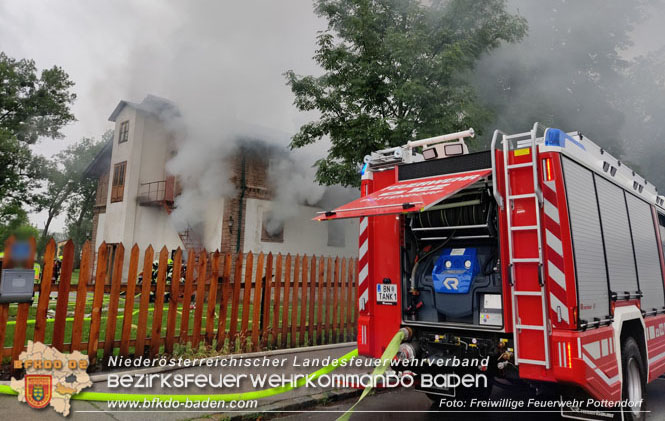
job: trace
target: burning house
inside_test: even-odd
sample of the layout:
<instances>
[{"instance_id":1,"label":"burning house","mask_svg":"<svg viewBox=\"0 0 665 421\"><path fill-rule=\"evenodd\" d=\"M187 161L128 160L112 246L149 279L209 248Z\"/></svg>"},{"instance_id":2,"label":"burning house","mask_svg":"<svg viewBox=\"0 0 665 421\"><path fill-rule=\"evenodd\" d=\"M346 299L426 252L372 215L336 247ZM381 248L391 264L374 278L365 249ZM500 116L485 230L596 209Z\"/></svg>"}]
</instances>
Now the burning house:
<instances>
[{"instance_id":1,"label":"burning house","mask_svg":"<svg viewBox=\"0 0 665 421\"><path fill-rule=\"evenodd\" d=\"M119 243L129 246L135 243L144 248L151 244L155 247L219 250L223 252L273 252L344 256L357 256L357 221L341 221L335 224L323 224L311 220L312 215L321 210L320 204L326 202L327 207L336 191L316 186L320 192L314 199L282 194L289 189L303 189L311 180L280 177L285 173L292 174L297 171L287 149L266 141L256 130L238 136L213 165L213 176L204 180L210 189L197 177L174 173L169 165L183 147L193 147L178 141L178 131L173 129L172 120L179 115L177 107L168 100L149 95L140 103L121 100L108 119L115 124L114 138L100 152L86 170L86 176L99 179L94 209L92 240L96 248L104 241L112 248ZM194 163L187 166L212 166L207 163Z\"/></svg>"}]
</instances>

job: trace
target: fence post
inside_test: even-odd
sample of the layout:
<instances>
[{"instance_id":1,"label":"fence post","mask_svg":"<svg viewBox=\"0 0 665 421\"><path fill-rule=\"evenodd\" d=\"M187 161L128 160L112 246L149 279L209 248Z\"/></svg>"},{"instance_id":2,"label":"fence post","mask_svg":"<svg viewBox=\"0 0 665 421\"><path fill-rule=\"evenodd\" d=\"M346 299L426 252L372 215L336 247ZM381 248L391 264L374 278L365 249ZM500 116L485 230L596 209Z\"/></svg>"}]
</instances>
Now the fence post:
<instances>
[{"instance_id":1,"label":"fence post","mask_svg":"<svg viewBox=\"0 0 665 421\"><path fill-rule=\"evenodd\" d=\"M104 359L109 358L113 353L117 318L119 297L121 287L124 258L124 245L120 244L116 249L112 280L108 307L107 316L107 323L104 347Z\"/></svg>"},{"instance_id":2,"label":"fence post","mask_svg":"<svg viewBox=\"0 0 665 421\"><path fill-rule=\"evenodd\" d=\"M187 251L188 255L185 282L183 296L183 300L180 331L180 343L185 344L189 341L189 319L191 300L195 261L195 254L194 250L190 249Z\"/></svg>"},{"instance_id":3,"label":"fence post","mask_svg":"<svg viewBox=\"0 0 665 421\"><path fill-rule=\"evenodd\" d=\"M119 354L125 356L129 354L129 345L134 311L135 293L136 284L138 273L138 264L140 251L138 245L135 243L130 252L130 262L127 282L125 294L125 305L122 329L120 349Z\"/></svg>"},{"instance_id":4,"label":"fence post","mask_svg":"<svg viewBox=\"0 0 665 421\"><path fill-rule=\"evenodd\" d=\"M83 349L81 343L85 309L88 294L87 287L92 271L93 258L94 252L91 242L87 240L82 249L81 262L76 297L76 301L74 313L74 319L72 331L71 348L72 352Z\"/></svg>"},{"instance_id":5,"label":"fence post","mask_svg":"<svg viewBox=\"0 0 665 421\"><path fill-rule=\"evenodd\" d=\"M107 260L108 250L106 243L103 241L98 250L98 256L95 280L92 310L88 344L88 355L91 366L96 362L99 338L101 318L101 314L103 302Z\"/></svg>"},{"instance_id":6,"label":"fence post","mask_svg":"<svg viewBox=\"0 0 665 421\"><path fill-rule=\"evenodd\" d=\"M35 318L35 322L34 341L43 343L45 339L45 334L47 322L47 313L50 297L55 251L55 241L51 238L47 244L44 256L44 266L42 272L42 277L40 285L40 291ZM5 346L3 342L1 346Z\"/></svg>"},{"instance_id":7,"label":"fence post","mask_svg":"<svg viewBox=\"0 0 665 421\"><path fill-rule=\"evenodd\" d=\"M169 298L169 306L167 316L167 323L165 349L166 353L172 353L175 340L175 332L177 319L179 294L182 266L182 252L181 248L178 248L175 253L173 260L172 276L171 281L171 288Z\"/></svg>"},{"instance_id":8,"label":"fence post","mask_svg":"<svg viewBox=\"0 0 665 421\"><path fill-rule=\"evenodd\" d=\"M266 268L262 290L261 321L260 329L262 333L261 340L262 346L266 346L268 342L268 338L270 334L270 314L271 294L273 287L273 256L271 252L267 256Z\"/></svg>"},{"instance_id":9,"label":"fence post","mask_svg":"<svg viewBox=\"0 0 665 421\"><path fill-rule=\"evenodd\" d=\"M292 259L290 254L287 254L286 259L285 265L284 280L284 293L282 313L281 342L281 347L286 347L287 342L289 319L289 308L290 298L289 294L291 287L291 261Z\"/></svg>"},{"instance_id":10,"label":"fence post","mask_svg":"<svg viewBox=\"0 0 665 421\"><path fill-rule=\"evenodd\" d=\"M282 285L282 256L279 252L276 262L275 275L274 288L275 292L274 297L273 316L272 329L272 335L269 343L277 345L279 344L278 339L279 341L280 315L281 302L280 300Z\"/></svg>"},{"instance_id":11,"label":"fence post","mask_svg":"<svg viewBox=\"0 0 665 421\"><path fill-rule=\"evenodd\" d=\"M212 256L210 284L209 289L207 302L206 325L206 341L209 345L212 343L215 332L214 333L215 308L217 304L217 298L219 279L219 264L220 256L219 251L215 251Z\"/></svg>"},{"instance_id":12,"label":"fence post","mask_svg":"<svg viewBox=\"0 0 665 421\"><path fill-rule=\"evenodd\" d=\"M194 321L192 342L192 346L195 350L199 346L201 337L201 329L206 286L207 274L207 253L205 249L200 252L199 259L199 268L196 280L197 284L196 295L196 300Z\"/></svg>"},{"instance_id":13,"label":"fence post","mask_svg":"<svg viewBox=\"0 0 665 421\"><path fill-rule=\"evenodd\" d=\"M137 331L134 356L139 357L143 355L145 350L145 338L147 327L148 310L149 304L152 276L152 264L154 257L154 252L151 244L145 251L141 284L141 294L139 308L139 313L137 327Z\"/></svg>"},{"instance_id":14,"label":"fence post","mask_svg":"<svg viewBox=\"0 0 665 421\"><path fill-rule=\"evenodd\" d=\"M169 253L165 245L160 252L158 267L158 272L156 282L156 286L153 312L152 329L150 339L150 349L149 353L150 357L154 357L159 351L161 343L161 332L164 301L166 276L168 263Z\"/></svg>"},{"instance_id":15,"label":"fence post","mask_svg":"<svg viewBox=\"0 0 665 421\"><path fill-rule=\"evenodd\" d=\"M262 318L261 318L263 291L263 274L264 254L260 253L258 257L254 285L253 307L252 318L252 349L257 352L259 348L259 326Z\"/></svg>"},{"instance_id":16,"label":"fence post","mask_svg":"<svg viewBox=\"0 0 665 421\"><path fill-rule=\"evenodd\" d=\"M227 253L225 256L223 276L222 278L221 293L220 314L219 318L217 336L217 350L221 350L224 346L226 339L226 320L228 312L228 303L230 295L230 280L232 260L232 255Z\"/></svg>"}]
</instances>

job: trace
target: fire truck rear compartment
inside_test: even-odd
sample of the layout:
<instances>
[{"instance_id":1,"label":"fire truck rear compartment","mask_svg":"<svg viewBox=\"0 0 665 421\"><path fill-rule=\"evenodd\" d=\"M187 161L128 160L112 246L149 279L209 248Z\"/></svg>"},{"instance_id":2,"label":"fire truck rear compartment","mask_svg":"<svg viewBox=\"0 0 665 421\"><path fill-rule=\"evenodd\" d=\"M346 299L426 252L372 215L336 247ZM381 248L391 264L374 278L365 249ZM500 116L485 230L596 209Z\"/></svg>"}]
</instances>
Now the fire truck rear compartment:
<instances>
[{"instance_id":1,"label":"fire truck rear compartment","mask_svg":"<svg viewBox=\"0 0 665 421\"><path fill-rule=\"evenodd\" d=\"M459 324L480 325L493 328L501 328L503 324L498 240L497 235L496 206L487 185L481 184L460 192L424 212L411 214L405 217L405 240L402 258L404 271L405 292L403 313L405 321L444 324Z\"/></svg>"}]
</instances>

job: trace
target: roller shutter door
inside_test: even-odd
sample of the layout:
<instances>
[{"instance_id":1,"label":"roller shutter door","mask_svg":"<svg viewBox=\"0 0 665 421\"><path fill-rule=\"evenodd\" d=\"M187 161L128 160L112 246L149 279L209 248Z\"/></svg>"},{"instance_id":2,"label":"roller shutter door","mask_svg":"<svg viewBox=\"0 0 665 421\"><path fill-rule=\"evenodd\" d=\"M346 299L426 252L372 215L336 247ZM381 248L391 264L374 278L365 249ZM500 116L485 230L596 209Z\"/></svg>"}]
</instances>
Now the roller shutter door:
<instances>
[{"instance_id":1,"label":"roller shutter door","mask_svg":"<svg viewBox=\"0 0 665 421\"><path fill-rule=\"evenodd\" d=\"M632 244L630 240L631 236L627 210L624 198L624 190L599 176L595 175L597 193L603 231L603 237L607 261L607 266L609 274L610 290L622 296L624 292L635 293L639 290Z\"/></svg>"},{"instance_id":2,"label":"roller shutter door","mask_svg":"<svg viewBox=\"0 0 665 421\"><path fill-rule=\"evenodd\" d=\"M565 157L563 165L573 243L579 304L579 318L588 322L593 322L594 318L603 319L607 318L609 314L609 297L604 253L599 214L596 197L593 175L591 171L570 160Z\"/></svg>"},{"instance_id":3,"label":"roller shutter door","mask_svg":"<svg viewBox=\"0 0 665 421\"><path fill-rule=\"evenodd\" d=\"M648 203L630 194L626 194L626 201L628 206L637 266L637 271L641 290L643 294L641 301L642 310L649 312L655 309L661 309L665 304L663 285L658 247L651 207Z\"/></svg>"}]
</instances>

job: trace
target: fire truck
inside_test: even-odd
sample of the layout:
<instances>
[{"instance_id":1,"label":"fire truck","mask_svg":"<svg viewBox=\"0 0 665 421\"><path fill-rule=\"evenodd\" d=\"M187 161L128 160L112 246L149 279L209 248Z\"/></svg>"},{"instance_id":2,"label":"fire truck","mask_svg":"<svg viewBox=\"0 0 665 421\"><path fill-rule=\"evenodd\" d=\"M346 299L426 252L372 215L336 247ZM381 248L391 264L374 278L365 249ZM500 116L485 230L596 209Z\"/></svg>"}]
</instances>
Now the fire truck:
<instances>
[{"instance_id":1,"label":"fire truck","mask_svg":"<svg viewBox=\"0 0 665 421\"><path fill-rule=\"evenodd\" d=\"M495 130L489 151L470 153L464 139L475 136L472 130L409 142L404 146L377 151L364 158L360 199L318 215L318 221L359 217L358 312L358 350L361 355L379 358L398 329L407 332L399 353L400 358L428 359L489 357L487 366L473 367L500 384L553 385L560 393L579 394L609 402L629 401L632 405L618 410L620 419L643 419L646 409L646 385L665 373L665 197L658 194L656 187L581 133L543 127L536 122L530 131L511 135ZM430 396L489 396L490 384L486 389L424 389ZM595 414L572 407L562 411L562 415L585 419L617 412ZM416 374L439 369L428 366L410 369Z\"/></svg>"}]
</instances>

